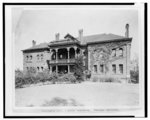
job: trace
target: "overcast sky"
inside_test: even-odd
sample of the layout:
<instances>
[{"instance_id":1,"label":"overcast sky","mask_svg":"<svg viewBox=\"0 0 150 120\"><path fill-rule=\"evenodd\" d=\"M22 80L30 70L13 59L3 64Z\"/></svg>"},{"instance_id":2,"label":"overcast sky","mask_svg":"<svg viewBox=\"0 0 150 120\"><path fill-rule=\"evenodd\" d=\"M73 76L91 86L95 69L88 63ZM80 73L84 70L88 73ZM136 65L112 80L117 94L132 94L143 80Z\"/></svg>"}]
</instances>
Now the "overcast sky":
<instances>
[{"instance_id":1,"label":"overcast sky","mask_svg":"<svg viewBox=\"0 0 150 120\"><path fill-rule=\"evenodd\" d=\"M138 43L138 13L137 9L129 8L115 8L115 7L108 9L105 8L100 6L88 7L83 6L77 7L68 7L56 6L58 7L50 6L46 6L44 9L41 5L40 9L39 7L25 8L21 7L13 8L12 11L12 29L13 33L15 36L15 68L18 68L23 69L23 55L21 50L26 49L32 46L32 40L34 40L39 44L45 42L49 42L55 39L55 33L60 33L60 38L62 38L68 33L76 37L78 36L78 30L82 28L83 30L83 35L88 35L106 33L110 33L123 36L125 35L125 23L129 23L130 26L129 31L129 36L134 38L133 39L131 47L131 58L133 58L134 54L138 54L137 48L138 49L139 48Z\"/></svg>"}]
</instances>

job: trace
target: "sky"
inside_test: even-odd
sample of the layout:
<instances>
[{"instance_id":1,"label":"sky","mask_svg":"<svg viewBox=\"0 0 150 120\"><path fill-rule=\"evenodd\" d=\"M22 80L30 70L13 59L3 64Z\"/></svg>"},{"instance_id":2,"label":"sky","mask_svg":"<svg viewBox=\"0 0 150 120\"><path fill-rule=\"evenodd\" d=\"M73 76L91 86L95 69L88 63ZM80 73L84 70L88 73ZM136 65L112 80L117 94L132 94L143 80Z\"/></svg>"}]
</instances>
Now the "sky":
<instances>
[{"instance_id":1,"label":"sky","mask_svg":"<svg viewBox=\"0 0 150 120\"><path fill-rule=\"evenodd\" d=\"M88 7L84 6L76 6L78 7L70 6L48 6L44 7L40 6L41 7L14 7L12 10L12 32L14 36L15 52L15 68L23 69L23 55L21 50L26 49L32 46L32 40L35 40L37 45L38 44L45 42L49 42L55 39L55 35L56 33L60 33L60 39L63 39L66 34L68 33L76 37L78 36L78 31L79 29L83 29L83 36L91 35L93 34L110 33L118 35L125 36L125 26L127 22L130 25L129 30L129 36L133 38L131 45L131 59L133 58L135 54L139 54L137 50L139 48L138 29L138 10L136 9L131 8L127 7L118 7L120 8L114 7L110 8L98 6L92 6Z\"/></svg>"}]
</instances>

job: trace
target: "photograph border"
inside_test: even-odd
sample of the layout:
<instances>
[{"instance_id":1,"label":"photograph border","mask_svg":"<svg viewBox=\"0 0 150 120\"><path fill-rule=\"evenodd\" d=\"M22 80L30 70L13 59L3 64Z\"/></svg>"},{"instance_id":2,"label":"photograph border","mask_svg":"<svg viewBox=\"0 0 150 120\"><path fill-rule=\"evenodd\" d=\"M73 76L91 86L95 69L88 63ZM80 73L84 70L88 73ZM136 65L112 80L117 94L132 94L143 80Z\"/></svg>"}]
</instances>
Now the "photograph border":
<instances>
[{"instance_id":1,"label":"photograph border","mask_svg":"<svg viewBox=\"0 0 150 120\"><path fill-rule=\"evenodd\" d=\"M5 48L8 46L5 46L5 35L6 37L5 28L6 23L5 20L5 6L10 5L133 5L136 3L91 3L87 2L89 3L3 3L2 8L3 15L2 13L3 23L2 21L3 25L3 118L120 118L124 117L127 118L136 117L134 116L102 116L70 116L6 116L5 99L6 101L5 90L6 92L5 81L5 71L6 73L5 65L7 64L5 60ZM144 63L145 61L144 66L145 71L144 76L144 94L144 103L145 101L144 108L144 117L148 117L147 112L148 114L148 97L147 99L148 94L147 87L148 89L147 72L147 55L148 55L147 48L147 16L148 15L147 8L147 3L144 3Z\"/></svg>"}]
</instances>

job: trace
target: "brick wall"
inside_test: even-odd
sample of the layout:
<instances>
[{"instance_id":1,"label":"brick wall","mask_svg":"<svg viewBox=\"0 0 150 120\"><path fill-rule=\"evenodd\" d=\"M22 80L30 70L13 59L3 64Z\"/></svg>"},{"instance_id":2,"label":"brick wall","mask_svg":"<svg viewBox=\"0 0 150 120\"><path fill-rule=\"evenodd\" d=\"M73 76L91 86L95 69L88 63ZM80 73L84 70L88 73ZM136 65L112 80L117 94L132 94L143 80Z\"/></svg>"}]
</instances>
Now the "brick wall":
<instances>
[{"instance_id":1,"label":"brick wall","mask_svg":"<svg viewBox=\"0 0 150 120\"><path fill-rule=\"evenodd\" d=\"M23 70L26 71L28 66L28 68L31 68L32 67L36 69L37 71L39 66L39 71L42 71L42 66L43 68L43 70L48 68L46 60L49 60L50 58L50 53L49 55L48 51L44 50L46 51L37 51L39 50L32 52L24 52L23 55ZM27 55L29 58L27 60ZM32 60L30 57L30 56L32 56ZM39 54L39 58L38 56Z\"/></svg>"}]
</instances>

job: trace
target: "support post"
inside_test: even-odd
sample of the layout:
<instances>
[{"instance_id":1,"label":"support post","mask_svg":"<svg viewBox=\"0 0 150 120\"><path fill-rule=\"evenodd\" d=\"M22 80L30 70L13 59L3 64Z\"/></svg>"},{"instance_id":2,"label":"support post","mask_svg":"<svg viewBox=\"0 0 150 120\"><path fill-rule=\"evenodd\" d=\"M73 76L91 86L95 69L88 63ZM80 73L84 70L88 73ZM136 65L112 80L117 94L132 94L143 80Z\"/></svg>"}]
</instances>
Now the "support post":
<instances>
[{"instance_id":1,"label":"support post","mask_svg":"<svg viewBox=\"0 0 150 120\"><path fill-rule=\"evenodd\" d=\"M75 58L77 58L77 47L74 47L75 51Z\"/></svg>"},{"instance_id":2,"label":"support post","mask_svg":"<svg viewBox=\"0 0 150 120\"><path fill-rule=\"evenodd\" d=\"M52 72L52 66L50 66L50 75Z\"/></svg>"},{"instance_id":3,"label":"support post","mask_svg":"<svg viewBox=\"0 0 150 120\"><path fill-rule=\"evenodd\" d=\"M58 65L56 65L56 73L58 73Z\"/></svg>"},{"instance_id":4,"label":"support post","mask_svg":"<svg viewBox=\"0 0 150 120\"><path fill-rule=\"evenodd\" d=\"M68 59L67 57L68 61L69 64L70 61L70 56L69 52L70 48L67 48Z\"/></svg>"},{"instance_id":5,"label":"support post","mask_svg":"<svg viewBox=\"0 0 150 120\"><path fill-rule=\"evenodd\" d=\"M56 63L58 63L58 49L54 49L56 50Z\"/></svg>"},{"instance_id":6,"label":"support post","mask_svg":"<svg viewBox=\"0 0 150 120\"><path fill-rule=\"evenodd\" d=\"M68 65L68 73L70 73L70 65Z\"/></svg>"}]
</instances>

